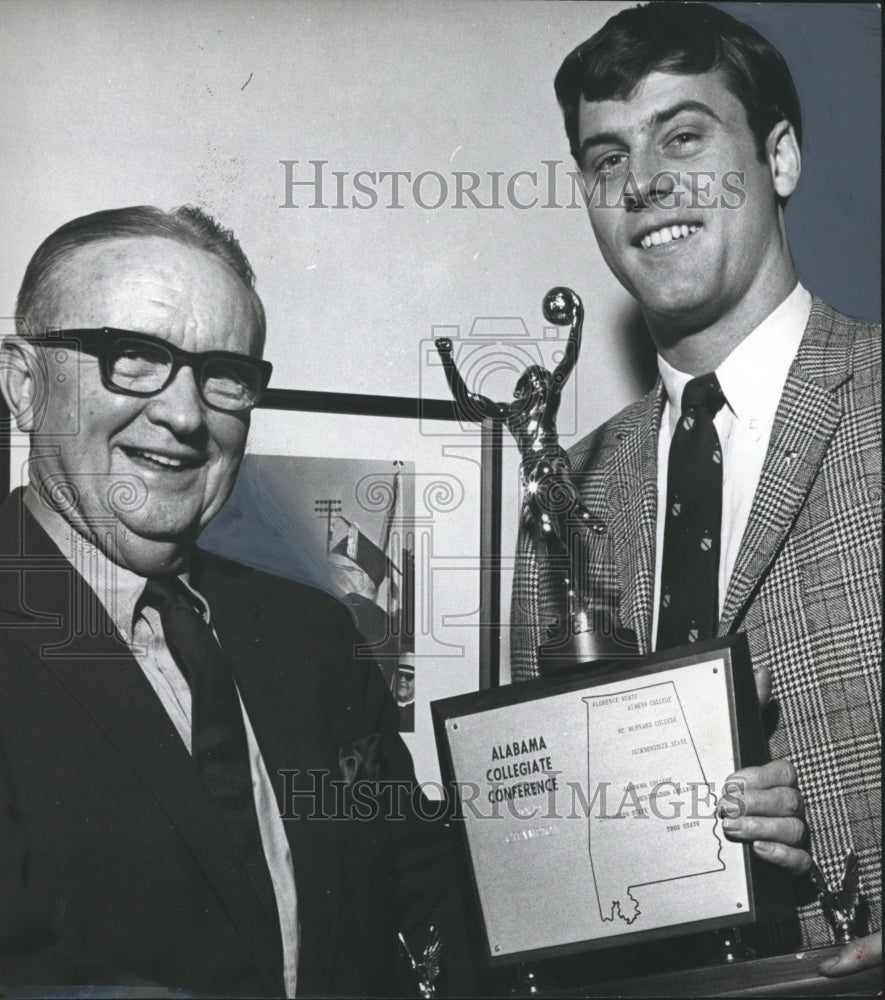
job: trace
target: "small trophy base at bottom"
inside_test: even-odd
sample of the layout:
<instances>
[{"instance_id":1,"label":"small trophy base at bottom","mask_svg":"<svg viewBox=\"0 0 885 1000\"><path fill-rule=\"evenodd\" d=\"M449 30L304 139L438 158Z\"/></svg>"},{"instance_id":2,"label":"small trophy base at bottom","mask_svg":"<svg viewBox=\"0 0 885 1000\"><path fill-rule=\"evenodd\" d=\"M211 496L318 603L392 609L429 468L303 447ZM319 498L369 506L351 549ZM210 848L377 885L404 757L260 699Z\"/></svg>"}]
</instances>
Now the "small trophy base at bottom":
<instances>
[{"instance_id":1,"label":"small trophy base at bottom","mask_svg":"<svg viewBox=\"0 0 885 1000\"><path fill-rule=\"evenodd\" d=\"M572 617L567 630L549 633L548 640L538 648L539 669L542 676L561 676L588 668L600 668L610 662L617 662L638 657L638 643L635 633L628 629L616 627L605 615L582 612Z\"/></svg>"}]
</instances>

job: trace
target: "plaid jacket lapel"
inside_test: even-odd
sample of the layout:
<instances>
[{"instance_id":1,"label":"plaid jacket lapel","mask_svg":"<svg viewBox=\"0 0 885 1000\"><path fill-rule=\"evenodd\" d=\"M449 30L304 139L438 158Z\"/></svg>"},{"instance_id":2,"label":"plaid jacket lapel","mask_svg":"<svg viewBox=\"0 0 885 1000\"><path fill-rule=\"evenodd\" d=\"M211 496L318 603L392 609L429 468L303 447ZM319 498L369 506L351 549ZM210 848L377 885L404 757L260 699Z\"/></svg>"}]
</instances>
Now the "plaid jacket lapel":
<instances>
[{"instance_id":1,"label":"plaid jacket lapel","mask_svg":"<svg viewBox=\"0 0 885 1000\"><path fill-rule=\"evenodd\" d=\"M842 415L834 390L851 376L850 341L834 335L833 312L825 303L815 298L806 330L796 358L790 370L775 418L771 439L749 518L729 584L719 628L720 635L735 631L740 625L747 606L784 541L813 483Z\"/></svg>"},{"instance_id":2,"label":"plaid jacket lapel","mask_svg":"<svg viewBox=\"0 0 885 1000\"><path fill-rule=\"evenodd\" d=\"M634 427L617 432L622 441L608 466L605 492L612 511L613 543L620 593L620 618L624 625L634 630L638 638L641 653L646 654L650 651L650 636L654 587L655 543L657 500L657 443L664 402L663 384L659 381L646 399Z\"/></svg>"}]
</instances>

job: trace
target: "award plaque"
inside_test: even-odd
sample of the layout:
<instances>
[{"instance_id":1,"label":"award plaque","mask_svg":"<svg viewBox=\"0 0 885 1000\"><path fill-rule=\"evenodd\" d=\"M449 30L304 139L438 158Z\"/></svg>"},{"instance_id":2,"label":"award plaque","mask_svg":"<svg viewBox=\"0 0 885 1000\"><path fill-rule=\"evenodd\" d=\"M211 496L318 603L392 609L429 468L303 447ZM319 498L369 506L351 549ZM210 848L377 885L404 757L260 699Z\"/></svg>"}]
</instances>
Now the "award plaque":
<instances>
[{"instance_id":1,"label":"award plaque","mask_svg":"<svg viewBox=\"0 0 885 1000\"><path fill-rule=\"evenodd\" d=\"M787 877L770 866L761 874L758 861L746 845L726 840L719 813L730 792L721 785L733 771L768 759L746 639L740 635L689 646L561 680L544 679L437 701L431 704L444 777L453 791L461 835L473 881L486 961L494 965L727 927L788 913L791 902Z\"/></svg>"}]
</instances>

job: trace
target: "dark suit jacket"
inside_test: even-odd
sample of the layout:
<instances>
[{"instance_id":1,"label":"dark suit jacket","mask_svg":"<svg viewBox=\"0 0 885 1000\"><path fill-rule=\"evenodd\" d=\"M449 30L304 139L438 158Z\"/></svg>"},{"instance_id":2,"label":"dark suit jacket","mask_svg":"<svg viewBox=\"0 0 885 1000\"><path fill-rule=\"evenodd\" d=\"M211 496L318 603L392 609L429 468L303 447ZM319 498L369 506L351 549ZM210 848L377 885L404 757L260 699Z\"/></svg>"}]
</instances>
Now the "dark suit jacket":
<instances>
[{"instance_id":1,"label":"dark suit jacket","mask_svg":"<svg viewBox=\"0 0 885 1000\"><path fill-rule=\"evenodd\" d=\"M755 665L768 667L772 677L773 727L769 740L771 757L788 757L796 765L806 804L812 851L833 885L839 880L845 852L852 846L859 857L872 928L881 927L881 333L878 327L853 321L814 298L811 316L780 400L762 473L725 599L719 635L745 631ZM599 518L597 530L587 533L587 586L596 603L618 615L622 624L637 633L643 652L649 650L652 615L657 497L657 438L665 399L659 379L655 389L577 444L570 453L584 502ZM536 650L548 624L557 619L561 605L558 578L528 532L522 532L513 595L512 661L515 680L535 675ZM807 886L797 885L805 945L832 943L832 932Z\"/></svg>"},{"instance_id":2,"label":"dark suit jacket","mask_svg":"<svg viewBox=\"0 0 885 1000\"><path fill-rule=\"evenodd\" d=\"M14 494L0 509L0 983L121 982L133 978L208 994L275 995L282 991L281 953L215 804L205 791L186 749L138 665L83 582ZM228 656L278 798L293 857L300 924L299 993L382 994L391 990L397 929L408 931L427 918L450 874L444 844L405 807L405 819L386 821L364 805L360 820L335 817L335 799L290 795L331 780L379 775L412 783L414 778L409 754L398 735L398 712L374 662L353 660L354 633L350 615L341 604L313 589L203 554L196 558L196 584L210 605L214 625Z\"/></svg>"}]
</instances>

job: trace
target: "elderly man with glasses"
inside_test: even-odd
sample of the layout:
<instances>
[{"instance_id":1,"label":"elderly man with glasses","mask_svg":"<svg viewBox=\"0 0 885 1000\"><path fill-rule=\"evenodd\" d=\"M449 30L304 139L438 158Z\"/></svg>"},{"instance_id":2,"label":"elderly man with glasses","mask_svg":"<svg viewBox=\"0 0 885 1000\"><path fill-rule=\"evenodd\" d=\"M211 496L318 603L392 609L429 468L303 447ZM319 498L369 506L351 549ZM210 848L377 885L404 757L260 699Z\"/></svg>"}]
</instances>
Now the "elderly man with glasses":
<instances>
[{"instance_id":1,"label":"elderly man with glasses","mask_svg":"<svg viewBox=\"0 0 885 1000\"><path fill-rule=\"evenodd\" d=\"M145 986L212 995L385 994L394 990L397 933L418 932L411 949L419 952L449 875L445 840L417 814L412 762L399 736L397 708L376 667L352 656L357 639L348 610L327 595L199 552L194 541L229 496L244 450L251 414L272 372L262 358L266 320L250 265L233 236L196 208L167 212L141 207L101 212L66 223L43 243L28 266L18 301L16 334L2 344L0 386L20 430L31 435L29 484L0 507L0 979L5 984ZM410 795L385 802L384 792L398 787Z\"/></svg>"}]
</instances>

